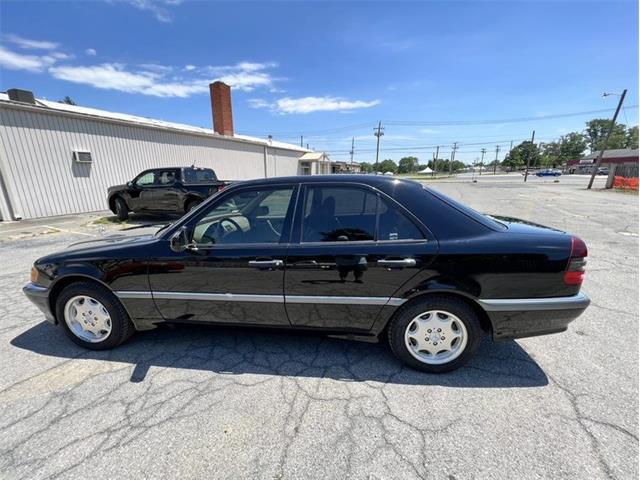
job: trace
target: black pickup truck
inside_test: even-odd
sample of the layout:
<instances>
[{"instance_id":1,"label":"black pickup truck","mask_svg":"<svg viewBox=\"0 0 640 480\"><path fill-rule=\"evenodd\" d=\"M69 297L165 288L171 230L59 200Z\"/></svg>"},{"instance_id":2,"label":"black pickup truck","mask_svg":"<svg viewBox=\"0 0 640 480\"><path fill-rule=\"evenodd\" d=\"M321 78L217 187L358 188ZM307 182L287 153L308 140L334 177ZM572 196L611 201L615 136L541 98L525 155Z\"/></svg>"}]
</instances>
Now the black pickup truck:
<instances>
[{"instance_id":1,"label":"black pickup truck","mask_svg":"<svg viewBox=\"0 0 640 480\"><path fill-rule=\"evenodd\" d=\"M212 169L195 167L176 167L149 169L142 172L126 184L108 188L108 204L111 211L116 214L119 220L126 220L130 212L167 213L176 213L180 214L188 212L208 197L225 188L230 182L219 180Z\"/></svg>"}]
</instances>

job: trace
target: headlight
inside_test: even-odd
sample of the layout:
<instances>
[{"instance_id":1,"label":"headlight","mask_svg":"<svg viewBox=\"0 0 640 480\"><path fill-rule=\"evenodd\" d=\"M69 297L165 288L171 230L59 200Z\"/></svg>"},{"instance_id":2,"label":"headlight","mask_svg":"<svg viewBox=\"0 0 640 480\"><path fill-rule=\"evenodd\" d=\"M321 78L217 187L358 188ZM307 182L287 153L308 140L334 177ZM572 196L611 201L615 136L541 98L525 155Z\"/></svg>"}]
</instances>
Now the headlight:
<instances>
[{"instance_id":1,"label":"headlight","mask_svg":"<svg viewBox=\"0 0 640 480\"><path fill-rule=\"evenodd\" d=\"M34 267L36 266L32 266L31 270L30 279L32 283L37 283L38 278L39 274L38 270Z\"/></svg>"}]
</instances>

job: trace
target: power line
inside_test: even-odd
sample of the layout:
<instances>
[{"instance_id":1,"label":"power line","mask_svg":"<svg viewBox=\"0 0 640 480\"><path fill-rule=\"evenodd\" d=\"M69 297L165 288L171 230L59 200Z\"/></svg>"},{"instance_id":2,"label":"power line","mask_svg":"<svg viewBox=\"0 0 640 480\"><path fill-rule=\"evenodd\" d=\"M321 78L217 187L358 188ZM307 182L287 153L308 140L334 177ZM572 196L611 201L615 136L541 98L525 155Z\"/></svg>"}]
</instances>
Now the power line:
<instances>
[{"instance_id":1,"label":"power line","mask_svg":"<svg viewBox=\"0 0 640 480\"><path fill-rule=\"evenodd\" d=\"M558 114L543 115L531 117L520 117L503 119L481 120L464 120L442 121L416 121L394 120L386 120L385 123L389 125L397 125L416 126L425 125L434 126L457 125L472 125L491 124L514 123L558 118L562 118L574 116L588 115L600 113L610 112L610 109L600 109L596 110ZM626 108L638 108L638 104Z\"/></svg>"}]
</instances>

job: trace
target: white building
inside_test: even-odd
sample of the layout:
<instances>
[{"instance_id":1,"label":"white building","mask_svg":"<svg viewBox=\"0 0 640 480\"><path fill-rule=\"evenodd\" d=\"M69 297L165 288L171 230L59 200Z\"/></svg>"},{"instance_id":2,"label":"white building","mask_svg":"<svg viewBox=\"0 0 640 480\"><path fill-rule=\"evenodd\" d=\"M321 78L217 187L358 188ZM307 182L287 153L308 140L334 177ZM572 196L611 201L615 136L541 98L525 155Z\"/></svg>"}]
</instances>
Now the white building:
<instances>
[{"instance_id":1,"label":"white building","mask_svg":"<svg viewBox=\"0 0 640 480\"><path fill-rule=\"evenodd\" d=\"M234 134L229 86L217 82L211 86L214 130L179 124L37 99L30 92L10 90L7 94L0 94L0 220L25 219L106 210L106 191L109 186L124 183L144 169L167 166L197 166L213 168L222 180L240 180L264 177L302 174L300 158L309 150L290 144Z\"/></svg>"}]
</instances>

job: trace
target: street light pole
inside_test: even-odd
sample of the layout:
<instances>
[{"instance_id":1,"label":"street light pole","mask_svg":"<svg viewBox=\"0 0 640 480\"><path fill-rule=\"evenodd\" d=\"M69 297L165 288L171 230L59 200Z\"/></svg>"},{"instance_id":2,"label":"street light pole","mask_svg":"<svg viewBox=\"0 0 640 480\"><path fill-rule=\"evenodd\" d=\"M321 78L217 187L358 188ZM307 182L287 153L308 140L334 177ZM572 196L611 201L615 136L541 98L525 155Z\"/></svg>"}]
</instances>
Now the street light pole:
<instances>
[{"instance_id":1,"label":"street light pole","mask_svg":"<svg viewBox=\"0 0 640 480\"><path fill-rule=\"evenodd\" d=\"M589 183L587 189L591 189L596 175L602 161L603 155L608 146L609 139L615 127L616 121L620 110L624 101L628 89L624 89L623 93L621 94L619 102L616 109L608 132L605 138L603 146L597 159L596 163L593 167ZM613 95L606 93L602 95L605 96Z\"/></svg>"}]
</instances>

